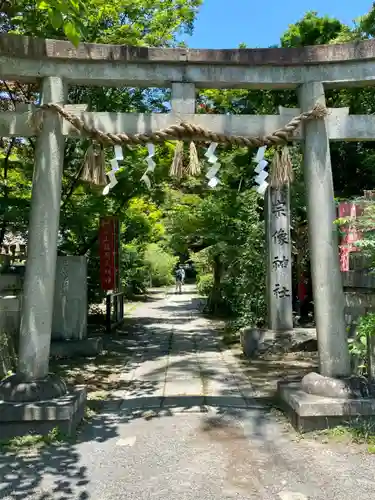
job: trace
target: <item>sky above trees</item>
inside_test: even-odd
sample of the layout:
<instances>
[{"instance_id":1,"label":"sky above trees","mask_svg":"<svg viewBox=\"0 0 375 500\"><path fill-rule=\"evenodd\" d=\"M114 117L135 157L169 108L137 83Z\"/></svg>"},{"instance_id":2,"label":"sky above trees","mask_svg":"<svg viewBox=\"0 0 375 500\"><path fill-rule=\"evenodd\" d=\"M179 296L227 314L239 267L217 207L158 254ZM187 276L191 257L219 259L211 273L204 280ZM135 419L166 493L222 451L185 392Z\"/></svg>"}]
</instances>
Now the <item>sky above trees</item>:
<instances>
[{"instance_id":1,"label":"sky above trees","mask_svg":"<svg viewBox=\"0 0 375 500\"><path fill-rule=\"evenodd\" d=\"M265 3L246 0L231 0L229 9L227 0L204 0L195 24L193 37L184 37L190 47L199 48L230 48L237 47L241 43L245 43L249 47L266 47L279 43L280 37L287 29L289 25L294 23L303 17L306 11L313 10L322 16L326 15L337 18L345 24L351 25L354 19L365 14L370 10L372 2L368 0L345 1L341 0L316 0L312 1L288 0L284 1L276 0L270 0Z\"/></svg>"}]
</instances>

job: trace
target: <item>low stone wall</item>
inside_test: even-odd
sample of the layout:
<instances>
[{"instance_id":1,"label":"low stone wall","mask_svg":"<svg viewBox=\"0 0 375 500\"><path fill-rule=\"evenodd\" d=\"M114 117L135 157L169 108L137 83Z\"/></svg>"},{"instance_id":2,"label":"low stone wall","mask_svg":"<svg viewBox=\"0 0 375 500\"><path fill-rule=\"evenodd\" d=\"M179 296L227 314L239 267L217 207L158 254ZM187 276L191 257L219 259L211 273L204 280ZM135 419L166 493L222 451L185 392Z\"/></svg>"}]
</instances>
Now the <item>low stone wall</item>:
<instances>
[{"instance_id":1,"label":"low stone wall","mask_svg":"<svg viewBox=\"0 0 375 500\"><path fill-rule=\"evenodd\" d=\"M16 367L17 359L16 353L17 349L15 342L15 336L1 332L0 333L0 380L4 377L10 372L14 371Z\"/></svg>"},{"instance_id":2,"label":"low stone wall","mask_svg":"<svg viewBox=\"0 0 375 500\"><path fill-rule=\"evenodd\" d=\"M371 312L375 312L375 275L366 270L355 269L342 273L343 284L345 300L345 320L347 325L351 326L355 325L360 317Z\"/></svg>"},{"instance_id":3,"label":"low stone wall","mask_svg":"<svg viewBox=\"0 0 375 500\"><path fill-rule=\"evenodd\" d=\"M22 291L22 278L20 275L14 274L0 274L0 293L11 292L15 294L17 294L21 289Z\"/></svg>"},{"instance_id":4,"label":"low stone wall","mask_svg":"<svg viewBox=\"0 0 375 500\"><path fill-rule=\"evenodd\" d=\"M0 297L0 332L6 333L10 335L17 335L19 331L20 324L21 296L11 295L4 295Z\"/></svg>"},{"instance_id":5,"label":"low stone wall","mask_svg":"<svg viewBox=\"0 0 375 500\"><path fill-rule=\"evenodd\" d=\"M81 340L87 337L87 318L88 312L87 289L87 260L85 256L59 256L57 260L54 302L54 309L52 329L52 340Z\"/></svg>"},{"instance_id":6,"label":"low stone wall","mask_svg":"<svg viewBox=\"0 0 375 500\"><path fill-rule=\"evenodd\" d=\"M86 257L67 256L57 258L57 262L52 333L52 340L80 340L87 337L87 316L88 312L87 297L87 264ZM0 278L0 333L4 333L17 339L19 334L22 293L22 279L19 275L3 274Z\"/></svg>"}]
</instances>

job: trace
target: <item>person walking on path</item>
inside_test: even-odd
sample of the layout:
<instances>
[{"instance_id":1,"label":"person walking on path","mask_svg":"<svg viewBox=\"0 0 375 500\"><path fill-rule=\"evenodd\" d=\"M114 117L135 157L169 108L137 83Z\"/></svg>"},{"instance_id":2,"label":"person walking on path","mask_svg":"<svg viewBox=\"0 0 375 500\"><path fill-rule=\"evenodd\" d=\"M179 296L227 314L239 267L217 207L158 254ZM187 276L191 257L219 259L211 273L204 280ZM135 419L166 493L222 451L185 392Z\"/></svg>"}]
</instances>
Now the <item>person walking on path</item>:
<instances>
[{"instance_id":1,"label":"person walking on path","mask_svg":"<svg viewBox=\"0 0 375 500\"><path fill-rule=\"evenodd\" d=\"M181 264L179 264L175 272L175 278L176 282L175 293L181 293L182 291L182 285L184 282L185 276L185 272Z\"/></svg>"}]
</instances>

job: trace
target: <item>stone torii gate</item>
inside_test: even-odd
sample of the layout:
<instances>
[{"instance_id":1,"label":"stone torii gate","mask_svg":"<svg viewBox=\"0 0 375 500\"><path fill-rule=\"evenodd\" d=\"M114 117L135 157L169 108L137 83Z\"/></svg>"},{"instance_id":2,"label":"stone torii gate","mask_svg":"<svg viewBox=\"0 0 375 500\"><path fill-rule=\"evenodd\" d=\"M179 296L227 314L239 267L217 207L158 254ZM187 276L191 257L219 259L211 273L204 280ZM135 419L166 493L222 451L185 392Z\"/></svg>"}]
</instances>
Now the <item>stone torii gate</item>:
<instances>
[{"instance_id":1,"label":"stone torii gate","mask_svg":"<svg viewBox=\"0 0 375 500\"><path fill-rule=\"evenodd\" d=\"M375 41L368 41L352 44L307 47L295 49L249 49L221 50L171 49L82 44L76 50L69 42L28 38L12 35L0 35L0 73L2 79L29 82L41 81L42 104L54 103L65 106L68 85L166 87L172 87L171 112L167 114L101 113L82 112L82 108L69 106L69 110L86 124L108 133L149 134L180 122L191 123L220 134L250 136L265 136L283 127L291 117L312 109L317 103L326 107L324 89L372 85L375 81ZM18 373L0 383L0 434L29 432L30 428L43 432L58 424L70 431L82 415L86 394L81 388L69 394L64 382L49 373L49 359L64 148L64 137L77 135L77 129L52 111L46 110L42 128L37 137L29 230L28 254L21 325ZM344 318L344 304L334 220L334 196L329 145L329 141L341 140L362 141L375 140L375 117L349 115L347 109L330 109L326 118L308 121L294 133L293 140L304 142L304 168L306 181L312 275L321 374L327 378L322 381L309 380L298 387L287 386L280 393L300 419L307 418L301 398L316 394L335 396L335 410L325 408L325 417L345 413L348 403L338 403L352 394L345 378L351 374ZM300 109L281 109L279 115L245 116L195 114L195 92L200 88L298 89ZM276 266L269 265L267 281L269 285L270 327L281 330L291 328L290 266L285 273ZM269 258L279 257L279 240L273 234L282 229L287 233L283 254L290 260L288 200L280 201L287 212L279 211L284 218L277 218L278 193L268 193L271 205L268 216ZM30 125L30 112L26 110L0 113L0 136L30 137L36 134ZM368 412L375 412L372 400L366 406ZM351 411L359 410L358 402L354 402ZM277 284L283 293L274 292Z\"/></svg>"}]
</instances>

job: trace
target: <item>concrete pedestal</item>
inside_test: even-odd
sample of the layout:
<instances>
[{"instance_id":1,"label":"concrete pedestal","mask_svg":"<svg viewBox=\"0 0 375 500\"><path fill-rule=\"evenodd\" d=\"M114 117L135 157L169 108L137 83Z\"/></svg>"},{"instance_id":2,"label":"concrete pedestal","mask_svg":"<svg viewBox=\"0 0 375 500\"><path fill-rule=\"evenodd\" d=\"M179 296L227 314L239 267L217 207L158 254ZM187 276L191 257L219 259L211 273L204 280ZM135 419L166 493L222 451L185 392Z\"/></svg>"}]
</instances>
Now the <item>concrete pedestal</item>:
<instances>
[{"instance_id":1,"label":"concrete pedestal","mask_svg":"<svg viewBox=\"0 0 375 500\"><path fill-rule=\"evenodd\" d=\"M299 329L297 328L280 332L268 329L248 328L243 328L240 333L240 340L243 353L249 358L257 356L274 348L279 350L284 349L291 349L294 345L303 343L312 340L313 342L316 338L316 333L315 329Z\"/></svg>"},{"instance_id":2,"label":"concrete pedestal","mask_svg":"<svg viewBox=\"0 0 375 500\"><path fill-rule=\"evenodd\" d=\"M84 415L87 395L85 387L77 387L73 389L61 397L43 401L27 402L14 402L0 401L0 435L2 440L6 440L18 436L22 436L32 434L46 435L57 427L65 436L73 436Z\"/></svg>"},{"instance_id":3,"label":"concrete pedestal","mask_svg":"<svg viewBox=\"0 0 375 500\"><path fill-rule=\"evenodd\" d=\"M278 397L282 408L289 415L291 422L295 429L301 432L306 432L325 429L342 424L346 424L359 418L364 420L374 418L375 416L375 398L332 398L309 394L302 390L301 383L295 382L279 382L278 387Z\"/></svg>"}]
</instances>

